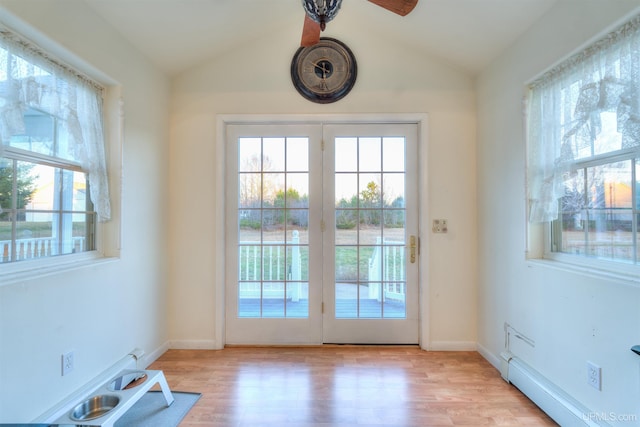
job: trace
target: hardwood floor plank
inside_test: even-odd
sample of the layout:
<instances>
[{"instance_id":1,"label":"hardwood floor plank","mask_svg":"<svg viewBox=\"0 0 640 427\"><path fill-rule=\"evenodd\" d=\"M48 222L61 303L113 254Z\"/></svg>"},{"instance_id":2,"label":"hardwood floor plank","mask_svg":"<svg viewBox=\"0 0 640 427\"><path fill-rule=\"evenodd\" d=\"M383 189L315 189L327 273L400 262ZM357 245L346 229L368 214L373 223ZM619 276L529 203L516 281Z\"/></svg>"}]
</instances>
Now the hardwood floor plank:
<instances>
[{"instance_id":1,"label":"hardwood floor plank","mask_svg":"<svg viewBox=\"0 0 640 427\"><path fill-rule=\"evenodd\" d=\"M361 427L498 426L553 426L557 425L517 389L503 381L498 371L476 352L426 352L411 346L321 346L317 347L233 347L218 351L200 350L169 350L148 368L163 370L172 390L199 392L203 395L179 426L262 427L332 427L357 426Z\"/></svg>"}]
</instances>

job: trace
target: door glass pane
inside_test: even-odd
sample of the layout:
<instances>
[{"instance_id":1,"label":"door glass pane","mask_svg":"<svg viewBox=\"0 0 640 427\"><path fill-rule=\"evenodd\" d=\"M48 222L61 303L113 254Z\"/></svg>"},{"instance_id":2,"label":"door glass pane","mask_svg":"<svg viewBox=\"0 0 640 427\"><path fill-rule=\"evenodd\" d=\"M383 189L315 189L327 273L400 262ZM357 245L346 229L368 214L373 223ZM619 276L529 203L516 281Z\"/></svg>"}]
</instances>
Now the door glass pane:
<instances>
[{"instance_id":1,"label":"door glass pane","mask_svg":"<svg viewBox=\"0 0 640 427\"><path fill-rule=\"evenodd\" d=\"M258 173L239 173L239 180L240 187L239 196L239 208L259 208L261 198L260 196L262 184L262 174ZM244 219L241 214L241 219ZM241 212L242 215L245 212Z\"/></svg>"},{"instance_id":2,"label":"door glass pane","mask_svg":"<svg viewBox=\"0 0 640 427\"><path fill-rule=\"evenodd\" d=\"M359 138L358 145L358 163L360 172L368 172L366 171L376 172L381 170L382 161L381 154L381 138L368 138Z\"/></svg>"},{"instance_id":3,"label":"door glass pane","mask_svg":"<svg viewBox=\"0 0 640 427\"><path fill-rule=\"evenodd\" d=\"M357 137L342 138L335 138L335 208L336 212L335 249L335 318L406 318L405 299L406 295L405 218L405 139L401 137Z\"/></svg>"},{"instance_id":4,"label":"door glass pane","mask_svg":"<svg viewBox=\"0 0 640 427\"><path fill-rule=\"evenodd\" d=\"M258 172L262 170L261 157L262 157L261 150L261 142L260 138L241 138L238 143L239 157L238 170L241 172Z\"/></svg>"},{"instance_id":5,"label":"door glass pane","mask_svg":"<svg viewBox=\"0 0 640 427\"><path fill-rule=\"evenodd\" d=\"M263 171L274 171L281 172L285 170L285 138L263 138Z\"/></svg>"},{"instance_id":6,"label":"door glass pane","mask_svg":"<svg viewBox=\"0 0 640 427\"><path fill-rule=\"evenodd\" d=\"M263 173L263 179L261 191L262 193L262 204L264 208L268 208L273 207L282 208L284 207L285 177L285 173Z\"/></svg>"},{"instance_id":7,"label":"door glass pane","mask_svg":"<svg viewBox=\"0 0 640 427\"><path fill-rule=\"evenodd\" d=\"M345 245L350 245L357 244L358 238L357 230L358 212L356 209L341 209L336 211L336 225L335 240L336 244Z\"/></svg>"},{"instance_id":8,"label":"door glass pane","mask_svg":"<svg viewBox=\"0 0 640 427\"><path fill-rule=\"evenodd\" d=\"M335 172L353 172L357 171L358 153L357 154L358 146L358 139L350 137L348 138L341 137L335 139Z\"/></svg>"},{"instance_id":9,"label":"door glass pane","mask_svg":"<svg viewBox=\"0 0 640 427\"><path fill-rule=\"evenodd\" d=\"M309 313L308 237L309 199L309 143L308 138L276 138L239 138L238 209L239 238L238 255L238 317L287 318L307 318Z\"/></svg>"},{"instance_id":10,"label":"door glass pane","mask_svg":"<svg viewBox=\"0 0 640 427\"><path fill-rule=\"evenodd\" d=\"M385 138L383 147L383 170L386 172L405 172L405 142L404 138L398 137L388 137L390 138Z\"/></svg>"},{"instance_id":11,"label":"door glass pane","mask_svg":"<svg viewBox=\"0 0 640 427\"><path fill-rule=\"evenodd\" d=\"M286 163L286 170L290 172L305 172L309 170L309 146L307 138L287 138Z\"/></svg>"},{"instance_id":12,"label":"door glass pane","mask_svg":"<svg viewBox=\"0 0 640 427\"><path fill-rule=\"evenodd\" d=\"M307 190L309 179L308 173L288 173L287 178L286 207L290 208L294 208L296 209L309 207L309 201L307 193Z\"/></svg>"}]
</instances>

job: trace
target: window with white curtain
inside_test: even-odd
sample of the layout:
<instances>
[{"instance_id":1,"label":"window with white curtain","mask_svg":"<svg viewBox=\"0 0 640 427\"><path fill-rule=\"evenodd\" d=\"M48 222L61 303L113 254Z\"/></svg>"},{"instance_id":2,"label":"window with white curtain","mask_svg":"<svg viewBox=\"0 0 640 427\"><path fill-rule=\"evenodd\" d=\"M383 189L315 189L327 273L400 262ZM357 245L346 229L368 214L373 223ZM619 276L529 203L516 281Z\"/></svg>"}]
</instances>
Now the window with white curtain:
<instances>
[{"instance_id":1,"label":"window with white curtain","mask_svg":"<svg viewBox=\"0 0 640 427\"><path fill-rule=\"evenodd\" d=\"M96 223L110 220L110 210L103 130L102 99L103 88L77 71L52 58L36 46L8 30L0 28L0 271L3 264L96 250Z\"/></svg>"},{"instance_id":2,"label":"window with white curtain","mask_svg":"<svg viewBox=\"0 0 640 427\"><path fill-rule=\"evenodd\" d=\"M570 260L607 260L636 265L640 259L638 226L640 222L640 73L640 16L631 20L551 70L532 83L528 88L526 125L527 141L527 178L529 224L544 223L547 234L545 254L552 258Z\"/></svg>"}]
</instances>

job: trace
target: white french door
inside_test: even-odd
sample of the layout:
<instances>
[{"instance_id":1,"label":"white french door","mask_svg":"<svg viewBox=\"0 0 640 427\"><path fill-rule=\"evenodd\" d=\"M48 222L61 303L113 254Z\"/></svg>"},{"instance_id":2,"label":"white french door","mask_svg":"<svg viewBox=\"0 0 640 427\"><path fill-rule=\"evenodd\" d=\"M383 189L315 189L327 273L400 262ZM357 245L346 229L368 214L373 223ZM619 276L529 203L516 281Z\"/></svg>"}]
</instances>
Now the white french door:
<instances>
[{"instance_id":1,"label":"white french door","mask_svg":"<svg viewBox=\"0 0 640 427\"><path fill-rule=\"evenodd\" d=\"M322 177L321 125L231 125L227 125L226 242L226 268L225 341L229 344L316 344L322 342L322 264L314 261L321 259L322 233L319 225L322 219Z\"/></svg>"},{"instance_id":2,"label":"white french door","mask_svg":"<svg viewBox=\"0 0 640 427\"><path fill-rule=\"evenodd\" d=\"M417 236L418 232L417 159L417 124L325 124L227 125L226 264L225 340L227 344L406 343L419 343Z\"/></svg>"},{"instance_id":3,"label":"white french door","mask_svg":"<svg viewBox=\"0 0 640 427\"><path fill-rule=\"evenodd\" d=\"M416 124L351 125L328 125L324 126L325 159L330 159L324 169L324 189L325 223L323 262L324 298L323 337L324 343L364 343L407 344L419 343L418 282L417 252L418 248L417 129Z\"/></svg>"}]
</instances>

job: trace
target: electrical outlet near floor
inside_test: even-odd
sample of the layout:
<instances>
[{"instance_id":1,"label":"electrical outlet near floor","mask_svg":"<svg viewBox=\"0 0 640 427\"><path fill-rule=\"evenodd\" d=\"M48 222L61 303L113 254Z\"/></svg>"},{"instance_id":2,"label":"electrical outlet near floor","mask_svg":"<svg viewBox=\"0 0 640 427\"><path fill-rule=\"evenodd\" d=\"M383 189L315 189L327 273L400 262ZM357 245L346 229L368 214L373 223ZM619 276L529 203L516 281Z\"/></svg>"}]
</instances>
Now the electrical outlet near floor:
<instances>
[{"instance_id":1,"label":"electrical outlet near floor","mask_svg":"<svg viewBox=\"0 0 640 427\"><path fill-rule=\"evenodd\" d=\"M61 375L64 376L69 374L74 368L74 353L75 352L72 351L62 354L61 359Z\"/></svg>"},{"instance_id":2,"label":"electrical outlet near floor","mask_svg":"<svg viewBox=\"0 0 640 427\"><path fill-rule=\"evenodd\" d=\"M587 362L587 383L594 388L601 391L601 368L591 362Z\"/></svg>"}]
</instances>

